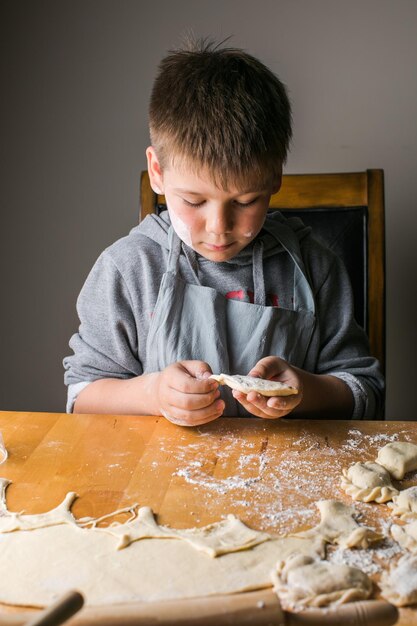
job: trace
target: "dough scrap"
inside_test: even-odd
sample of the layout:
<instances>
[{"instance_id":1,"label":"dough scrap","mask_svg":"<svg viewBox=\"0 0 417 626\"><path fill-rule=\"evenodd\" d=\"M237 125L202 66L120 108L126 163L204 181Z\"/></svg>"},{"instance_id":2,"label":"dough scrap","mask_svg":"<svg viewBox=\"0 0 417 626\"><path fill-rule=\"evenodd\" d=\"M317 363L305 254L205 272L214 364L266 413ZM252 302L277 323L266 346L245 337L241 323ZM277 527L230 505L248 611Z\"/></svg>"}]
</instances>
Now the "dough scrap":
<instances>
[{"instance_id":1,"label":"dough scrap","mask_svg":"<svg viewBox=\"0 0 417 626\"><path fill-rule=\"evenodd\" d=\"M130 522L98 529L97 530L111 534L119 538L118 550L124 548L136 541L148 538L181 539L185 540L193 547L206 553L212 557L248 549L273 538L269 534L251 529L232 514L228 515L226 519L201 528L181 529L175 529L158 525L155 520L152 510L148 507L140 507L137 518Z\"/></svg>"},{"instance_id":2,"label":"dough scrap","mask_svg":"<svg viewBox=\"0 0 417 626\"><path fill-rule=\"evenodd\" d=\"M383 503L392 500L393 496L398 494L398 490L393 487L389 472L383 467L377 463L367 461L354 463L347 470L343 469L343 475L341 479L341 485L343 490L355 500L366 502L375 501L379 503Z\"/></svg>"},{"instance_id":3,"label":"dough scrap","mask_svg":"<svg viewBox=\"0 0 417 626\"><path fill-rule=\"evenodd\" d=\"M276 569L273 573L274 589L284 607L296 610L305 607L313 607L334 606L344 603L368 598L372 592L372 582L366 574L354 567L317 560L309 556L293 555L287 559L279 562Z\"/></svg>"},{"instance_id":4,"label":"dough scrap","mask_svg":"<svg viewBox=\"0 0 417 626\"><path fill-rule=\"evenodd\" d=\"M41 514L29 515L22 513L8 511L6 504L6 490L11 481L0 477L0 533L6 533L21 530L31 530L59 524L72 523L76 523L74 518L70 512L70 508L77 496L74 492L69 492L65 497L64 501L55 508L50 511Z\"/></svg>"},{"instance_id":5,"label":"dough scrap","mask_svg":"<svg viewBox=\"0 0 417 626\"><path fill-rule=\"evenodd\" d=\"M394 478L398 480L402 479L407 472L417 469L417 445L409 442L391 442L380 449L376 461L386 469Z\"/></svg>"},{"instance_id":6,"label":"dough scrap","mask_svg":"<svg viewBox=\"0 0 417 626\"><path fill-rule=\"evenodd\" d=\"M289 386L277 381L261 379L256 377L236 375L219 374L209 376L218 382L219 384L228 386L243 393L247 394L251 391L255 391L264 396L270 397L275 396L285 396L298 394L298 390L294 387Z\"/></svg>"},{"instance_id":7,"label":"dough scrap","mask_svg":"<svg viewBox=\"0 0 417 626\"><path fill-rule=\"evenodd\" d=\"M387 600L398 607L406 606L417 603L417 556L403 555L396 564L391 568L389 572L384 571L380 581L381 595Z\"/></svg>"},{"instance_id":8,"label":"dough scrap","mask_svg":"<svg viewBox=\"0 0 417 626\"><path fill-rule=\"evenodd\" d=\"M150 524L143 530L142 537L133 535L131 522L104 528L88 527L67 516L61 506L61 517L55 518L55 524L42 527L46 514L31 517L31 530L4 531L0 533L0 602L11 605L42 607L49 605L70 588L78 589L85 596L87 605L94 606L135 602L148 602L235 593L272 587L271 572L277 562L295 553L307 554L314 558L322 558L324 554L324 542L321 537L307 538L303 537L271 538L248 549L232 552L213 558L202 551L198 543L209 539L209 546L218 529L230 529L230 521L235 528L237 517L200 529L178 530L177 538L168 538L163 527L156 538L144 538L156 530L150 509L142 508L141 521L146 520ZM130 535L134 539L122 550L117 550L121 537ZM4 501L0 519L12 517ZM220 544L225 552L227 547L221 540ZM232 541L232 549L237 549L236 541ZM64 501L69 510L70 499ZM133 527L138 532L139 523Z\"/></svg>"},{"instance_id":9,"label":"dough scrap","mask_svg":"<svg viewBox=\"0 0 417 626\"><path fill-rule=\"evenodd\" d=\"M96 523L103 519L125 511L132 511L131 507L118 511L95 520L90 518L86 523L82 520L75 520L70 511L70 507L77 496L74 492L68 493L63 502L49 512L35 515L27 515L8 511L5 499L5 491L10 482L4 479L0 479L0 534L20 530L31 530L68 523L76 524L81 527L92 525L96 531L111 534L119 539L117 549L123 549L133 542L147 538L184 539L195 548L204 552L213 557L232 552L248 549L270 539L272 535L251 529L233 515L228 515L226 519L202 528L182 529L174 529L164 526L160 526L156 523L152 511L149 507L141 507L132 521L101 528L96 528Z\"/></svg>"},{"instance_id":10,"label":"dough scrap","mask_svg":"<svg viewBox=\"0 0 417 626\"><path fill-rule=\"evenodd\" d=\"M393 538L398 542L400 546L408 550L413 553L417 553L417 520L402 526L396 524L392 525L390 531Z\"/></svg>"},{"instance_id":11,"label":"dough scrap","mask_svg":"<svg viewBox=\"0 0 417 626\"><path fill-rule=\"evenodd\" d=\"M387 506L391 508L393 516L398 516L405 521L409 521L417 519L417 486L413 486L402 491L397 495L393 496L392 503L388 502Z\"/></svg>"},{"instance_id":12,"label":"dough scrap","mask_svg":"<svg viewBox=\"0 0 417 626\"><path fill-rule=\"evenodd\" d=\"M376 533L372 528L360 525L354 518L355 512L354 507L347 505L342 502L335 500L322 500L315 503L320 512L321 520L318 525L300 534L303 536L310 537L319 534L326 542L339 545L343 548L351 548L355 547L364 548L368 548L371 543L382 539L383 535Z\"/></svg>"}]
</instances>

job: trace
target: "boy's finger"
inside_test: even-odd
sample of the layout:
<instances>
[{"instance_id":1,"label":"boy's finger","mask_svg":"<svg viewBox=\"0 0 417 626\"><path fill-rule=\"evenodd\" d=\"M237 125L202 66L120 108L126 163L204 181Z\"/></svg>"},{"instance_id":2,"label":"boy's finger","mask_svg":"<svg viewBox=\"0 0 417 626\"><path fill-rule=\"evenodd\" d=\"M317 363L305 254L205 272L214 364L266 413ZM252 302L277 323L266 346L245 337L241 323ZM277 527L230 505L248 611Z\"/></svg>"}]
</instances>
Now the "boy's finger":
<instances>
[{"instance_id":1,"label":"boy's finger","mask_svg":"<svg viewBox=\"0 0 417 626\"><path fill-rule=\"evenodd\" d=\"M168 402L179 409L189 412L205 409L214 404L220 395L220 391L217 388L207 393L185 393L176 389L171 389L169 396L167 396Z\"/></svg>"},{"instance_id":2,"label":"boy's finger","mask_svg":"<svg viewBox=\"0 0 417 626\"><path fill-rule=\"evenodd\" d=\"M176 406L171 406L165 411L161 410L161 414L173 423L186 426L194 426L210 422L216 419L222 415L224 408L224 402L220 400L203 409L197 410L196 411L184 410Z\"/></svg>"},{"instance_id":3,"label":"boy's finger","mask_svg":"<svg viewBox=\"0 0 417 626\"><path fill-rule=\"evenodd\" d=\"M279 375L283 371L287 365L285 361L277 357L265 357L261 359L249 373L248 375L266 379L270 379L271 377Z\"/></svg>"},{"instance_id":4,"label":"boy's finger","mask_svg":"<svg viewBox=\"0 0 417 626\"><path fill-rule=\"evenodd\" d=\"M206 363L198 361L183 361L170 371L170 378L169 383L171 388L175 389L184 393L190 394L199 393L205 394L217 389L218 385L217 381L209 378L211 370L203 369L209 367Z\"/></svg>"},{"instance_id":5,"label":"boy's finger","mask_svg":"<svg viewBox=\"0 0 417 626\"><path fill-rule=\"evenodd\" d=\"M285 416L290 410L287 406L283 408L279 407L273 407L269 406L268 401L271 399L260 395L255 392L250 392L254 397L254 401L249 401L249 398L240 392L235 392L234 390L233 394L236 399L251 413L256 416L266 419L276 419Z\"/></svg>"},{"instance_id":6,"label":"boy's finger","mask_svg":"<svg viewBox=\"0 0 417 626\"><path fill-rule=\"evenodd\" d=\"M199 380L206 380L213 373L208 363L203 361L195 360L191 360L187 361L181 361L180 364L191 376Z\"/></svg>"}]
</instances>

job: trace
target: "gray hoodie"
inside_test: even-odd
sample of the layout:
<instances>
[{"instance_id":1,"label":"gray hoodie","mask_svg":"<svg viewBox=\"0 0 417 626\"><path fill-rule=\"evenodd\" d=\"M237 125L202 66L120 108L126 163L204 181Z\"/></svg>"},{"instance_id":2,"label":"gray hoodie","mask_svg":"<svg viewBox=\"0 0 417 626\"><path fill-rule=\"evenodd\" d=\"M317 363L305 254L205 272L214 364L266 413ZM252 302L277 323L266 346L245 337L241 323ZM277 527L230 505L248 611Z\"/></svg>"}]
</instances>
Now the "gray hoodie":
<instances>
[{"instance_id":1,"label":"gray hoodie","mask_svg":"<svg viewBox=\"0 0 417 626\"><path fill-rule=\"evenodd\" d=\"M67 410L71 410L77 393L89 382L103 378L129 378L149 371L147 365L146 340L162 277L166 270L168 255L168 231L171 224L167 210L159 216L151 215L125 237L114 243L101 254L90 273L77 300L77 309L81 324L78 332L72 336L69 344L75 354L64 358L65 382L69 387L69 401ZM375 419L382 413L384 382L377 361L369 355L368 341L364 332L354 320L351 288L346 271L340 259L317 241L298 218L285 218L279 213L268 214L267 220L281 220L297 234L303 259L316 303L316 325L304 362L295 364L305 370L319 374L331 374L344 380L351 388L355 402L352 418L357 419ZM185 282L194 282L190 259L195 261L194 268L202 285L215 289L226 297L250 302L254 292L252 260L253 241L233 259L223 262L213 262L190 251L184 243L180 261L180 273ZM262 230L257 237L263 240L264 278L268 305L292 309L294 265L290 257L272 235Z\"/></svg>"}]
</instances>

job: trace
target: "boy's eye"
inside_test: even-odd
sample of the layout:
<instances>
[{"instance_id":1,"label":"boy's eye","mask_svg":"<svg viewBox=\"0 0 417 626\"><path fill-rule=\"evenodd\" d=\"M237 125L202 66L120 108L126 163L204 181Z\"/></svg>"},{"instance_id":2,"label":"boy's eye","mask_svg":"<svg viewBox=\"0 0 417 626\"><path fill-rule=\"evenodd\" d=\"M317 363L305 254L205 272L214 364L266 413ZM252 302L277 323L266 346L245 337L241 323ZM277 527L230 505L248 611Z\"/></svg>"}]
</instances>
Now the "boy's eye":
<instances>
[{"instance_id":1,"label":"boy's eye","mask_svg":"<svg viewBox=\"0 0 417 626\"><path fill-rule=\"evenodd\" d=\"M247 202L241 202L237 200L232 201L236 204L236 205L243 208L246 207L250 206L254 204L258 201L258 197L254 198L254 199ZM183 202L188 206L196 208L201 206L205 203L205 199L198 202L192 202L184 198L183 197Z\"/></svg>"},{"instance_id":2,"label":"boy's eye","mask_svg":"<svg viewBox=\"0 0 417 626\"><path fill-rule=\"evenodd\" d=\"M241 202L236 200L235 202L238 206L243 207L247 207L256 203L258 199L259 198L254 198L254 199L248 202Z\"/></svg>"},{"instance_id":3,"label":"boy's eye","mask_svg":"<svg viewBox=\"0 0 417 626\"><path fill-rule=\"evenodd\" d=\"M188 206L195 207L195 208L203 205L204 204L204 200L201 201L197 203L193 203L185 199L183 199L183 202Z\"/></svg>"}]
</instances>

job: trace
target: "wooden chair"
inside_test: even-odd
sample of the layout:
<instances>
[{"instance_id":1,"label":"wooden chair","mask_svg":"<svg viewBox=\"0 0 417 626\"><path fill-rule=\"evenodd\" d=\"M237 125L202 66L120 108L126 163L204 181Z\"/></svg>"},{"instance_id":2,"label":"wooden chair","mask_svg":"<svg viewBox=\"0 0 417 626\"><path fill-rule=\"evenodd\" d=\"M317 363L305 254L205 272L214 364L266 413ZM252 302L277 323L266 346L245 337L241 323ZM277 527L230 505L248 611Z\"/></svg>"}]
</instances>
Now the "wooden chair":
<instances>
[{"instance_id":1,"label":"wooden chair","mask_svg":"<svg viewBox=\"0 0 417 626\"><path fill-rule=\"evenodd\" d=\"M384 211L384 183L383 170L374 169L356 173L314 174L298 174L284 175L281 190L271 197L270 210L279 210L285 215L291 214L301 217L305 224L313 228L315 236L336 252L344 261L351 280L355 301L355 318L366 331L369 337L371 354L379 359L383 371L385 371L385 234ZM141 174L141 197L140 220L152 213L158 213L166 208L164 196L155 194L151 188L147 171Z\"/></svg>"}]
</instances>

